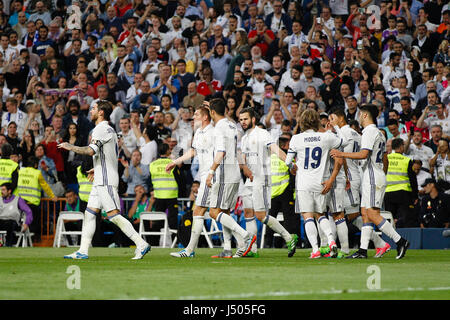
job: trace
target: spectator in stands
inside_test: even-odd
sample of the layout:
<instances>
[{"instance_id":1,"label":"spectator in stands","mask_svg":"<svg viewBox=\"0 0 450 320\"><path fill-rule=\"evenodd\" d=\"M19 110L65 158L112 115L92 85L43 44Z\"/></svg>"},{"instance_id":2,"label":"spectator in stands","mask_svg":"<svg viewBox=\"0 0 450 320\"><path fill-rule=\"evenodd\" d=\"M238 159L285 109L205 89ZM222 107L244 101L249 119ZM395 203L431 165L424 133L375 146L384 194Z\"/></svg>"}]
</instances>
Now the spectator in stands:
<instances>
[{"instance_id":1,"label":"spectator in stands","mask_svg":"<svg viewBox=\"0 0 450 320\"><path fill-rule=\"evenodd\" d=\"M430 133L431 139L424 143L425 146L430 147L433 151L433 153L437 153L438 149L439 142L441 139L443 134L442 129L443 128L439 125L437 124L430 127Z\"/></svg>"},{"instance_id":2,"label":"spectator in stands","mask_svg":"<svg viewBox=\"0 0 450 320\"><path fill-rule=\"evenodd\" d=\"M420 219L420 228L448 228L450 224L450 196L444 193L439 181L437 182L434 178L429 178L422 184L425 194L421 202Z\"/></svg>"},{"instance_id":3,"label":"spectator in stands","mask_svg":"<svg viewBox=\"0 0 450 320\"><path fill-rule=\"evenodd\" d=\"M131 129L130 119L128 116L124 116L120 121L119 126L121 131L118 132L118 136L119 135L123 138L124 144L123 149L128 158L132 157L131 156L131 153L137 148L137 144L136 137Z\"/></svg>"},{"instance_id":4,"label":"spectator in stands","mask_svg":"<svg viewBox=\"0 0 450 320\"><path fill-rule=\"evenodd\" d=\"M124 196L127 197L134 197L135 186L139 185L144 187L146 192L148 191L149 167L141 163L142 157L141 152L136 148L131 154L131 164L127 160L119 159L119 160L125 168L124 172L122 176L123 181L128 185L126 192Z\"/></svg>"},{"instance_id":5,"label":"spectator in stands","mask_svg":"<svg viewBox=\"0 0 450 320\"><path fill-rule=\"evenodd\" d=\"M429 162L430 159L433 158L434 154L433 150L423 144L423 137L421 131L413 131L415 132L410 131L408 134L408 138L405 142L405 155L408 155L411 159L416 160L421 160L421 167L422 167L428 170L430 169ZM413 142L411 145L411 141Z\"/></svg>"},{"instance_id":6,"label":"spectator in stands","mask_svg":"<svg viewBox=\"0 0 450 320\"><path fill-rule=\"evenodd\" d=\"M436 180L442 180L450 184L450 157L449 140L441 138L438 145L437 151L433 158L430 159L430 172Z\"/></svg>"},{"instance_id":7,"label":"spectator in stands","mask_svg":"<svg viewBox=\"0 0 450 320\"><path fill-rule=\"evenodd\" d=\"M196 109L202 105L205 98L205 96L201 94L199 94L197 90L197 86L195 82L190 82L187 86L187 95L183 98L182 103L183 106L187 107L191 106L195 109Z\"/></svg>"}]
</instances>

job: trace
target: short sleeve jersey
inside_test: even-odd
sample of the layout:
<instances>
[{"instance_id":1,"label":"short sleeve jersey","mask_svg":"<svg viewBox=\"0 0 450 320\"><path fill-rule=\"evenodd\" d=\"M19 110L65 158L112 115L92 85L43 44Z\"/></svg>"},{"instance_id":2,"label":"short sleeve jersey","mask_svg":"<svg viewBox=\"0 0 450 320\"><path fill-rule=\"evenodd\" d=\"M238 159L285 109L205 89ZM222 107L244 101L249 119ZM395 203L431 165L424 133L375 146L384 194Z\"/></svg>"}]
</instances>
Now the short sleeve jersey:
<instances>
[{"instance_id":1,"label":"short sleeve jersey","mask_svg":"<svg viewBox=\"0 0 450 320\"><path fill-rule=\"evenodd\" d=\"M235 124L224 117L215 124L214 133L214 156L219 152L225 152L225 155L215 173L215 178L214 182L225 183L239 183L241 177L237 155L238 130Z\"/></svg>"},{"instance_id":2,"label":"short sleeve jersey","mask_svg":"<svg viewBox=\"0 0 450 320\"><path fill-rule=\"evenodd\" d=\"M206 178L209 170L213 162L214 138L214 127L210 124L204 128L200 128L196 130L193 140L192 147L196 152L199 162L199 169L198 173L201 178Z\"/></svg>"},{"instance_id":3,"label":"short sleeve jersey","mask_svg":"<svg viewBox=\"0 0 450 320\"><path fill-rule=\"evenodd\" d=\"M241 148L242 152L245 157L247 166L251 170L253 177L253 181L247 179L245 184L246 186L259 185L270 185L271 177L270 178L271 170L270 147L274 142L270 134L267 130L256 127L255 128L246 132L242 138L241 143Z\"/></svg>"},{"instance_id":4,"label":"short sleeve jersey","mask_svg":"<svg viewBox=\"0 0 450 320\"><path fill-rule=\"evenodd\" d=\"M385 174L383 170L383 156L386 151L386 140L384 136L381 132L375 125L376 124L371 124L364 128L362 135L361 142L361 150L369 150L369 155L363 166L363 184L365 180L366 181L371 184L377 184L379 183L378 179L384 180L386 179Z\"/></svg>"},{"instance_id":5,"label":"short sleeve jersey","mask_svg":"<svg viewBox=\"0 0 450 320\"><path fill-rule=\"evenodd\" d=\"M331 149L337 149L341 147L343 140L339 137L331 132L316 132L312 130L306 130L306 131L293 136L290 142L286 163L289 164L293 155L296 159L296 163L298 168L296 175L296 189L300 191L321 192L323 188L322 184L329 176L330 158L329 153Z\"/></svg>"},{"instance_id":6,"label":"short sleeve jersey","mask_svg":"<svg viewBox=\"0 0 450 320\"><path fill-rule=\"evenodd\" d=\"M345 138L347 139L348 143L344 148L344 152L348 153L355 152L359 152L361 145L361 136L353 129L348 125L346 125L341 128L341 131ZM361 161L352 159L346 159L347 167L348 167L347 174L350 181L357 181L361 179L359 166Z\"/></svg>"},{"instance_id":7,"label":"short sleeve jersey","mask_svg":"<svg viewBox=\"0 0 450 320\"><path fill-rule=\"evenodd\" d=\"M95 153L93 156L94 177L93 186L111 186L118 187L119 182L118 169L118 142L117 135L114 129L109 125L107 121L102 121L93 129L91 142L89 146L93 149Z\"/></svg>"}]
</instances>

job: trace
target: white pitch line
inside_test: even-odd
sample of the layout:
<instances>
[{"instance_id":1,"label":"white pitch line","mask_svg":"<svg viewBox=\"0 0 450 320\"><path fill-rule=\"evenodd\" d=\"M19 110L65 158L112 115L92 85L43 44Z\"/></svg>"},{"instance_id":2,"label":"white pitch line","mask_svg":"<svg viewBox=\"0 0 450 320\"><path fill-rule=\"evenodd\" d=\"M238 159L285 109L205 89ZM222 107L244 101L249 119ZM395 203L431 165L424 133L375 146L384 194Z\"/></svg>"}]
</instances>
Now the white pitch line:
<instances>
[{"instance_id":1,"label":"white pitch line","mask_svg":"<svg viewBox=\"0 0 450 320\"><path fill-rule=\"evenodd\" d=\"M250 298L261 297L275 297L299 295L326 295L330 294L357 293L363 293L406 292L435 291L445 291L450 290L450 287L421 288L416 288L406 287L408 288L392 289L380 289L376 290L364 289L335 289L316 291L290 291L286 292L282 291L259 293L244 293L238 294L199 296L181 296L176 299L180 300L229 300ZM148 298L143 297L138 300L165 300L159 297L154 297Z\"/></svg>"}]
</instances>

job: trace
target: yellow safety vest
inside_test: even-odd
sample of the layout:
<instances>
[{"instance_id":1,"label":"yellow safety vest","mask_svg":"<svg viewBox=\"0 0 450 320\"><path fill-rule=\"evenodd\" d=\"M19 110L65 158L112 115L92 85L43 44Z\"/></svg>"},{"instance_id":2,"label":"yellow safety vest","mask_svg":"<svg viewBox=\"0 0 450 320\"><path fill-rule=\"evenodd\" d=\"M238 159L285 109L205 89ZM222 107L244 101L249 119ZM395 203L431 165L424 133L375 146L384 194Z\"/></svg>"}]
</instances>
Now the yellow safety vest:
<instances>
[{"instance_id":1,"label":"yellow safety vest","mask_svg":"<svg viewBox=\"0 0 450 320\"><path fill-rule=\"evenodd\" d=\"M41 187L39 183L39 177L41 173L40 170L29 167L19 169L17 192L19 196L28 202L34 205L39 205L41 200Z\"/></svg>"},{"instance_id":2,"label":"yellow safety vest","mask_svg":"<svg viewBox=\"0 0 450 320\"><path fill-rule=\"evenodd\" d=\"M12 181L12 174L16 169L18 167L18 163L12 160L8 159L0 159L0 185L2 185L5 183L11 183Z\"/></svg>"},{"instance_id":3,"label":"yellow safety vest","mask_svg":"<svg viewBox=\"0 0 450 320\"><path fill-rule=\"evenodd\" d=\"M154 197L158 199L173 199L178 197L178 185L173 174L173 170L169 173L166 172L165 169L168 164L172 162L172 160L167 158L161 158L152 162L149 167L150 168L151 180L153 185L154 193Z\"/></svg>"},{"instance_id":4,"label":"yellow safety vest","mask_svg":"<svg viewBox=\"0 0 450 320\"><path fill-rule=\"evenodd\" d=\"M399 153L390 153L388 157L389 164L386 178L387 180L387 186L385 192L391 192L403 190L406 191L412 191L408 175L408 165L411 159Z\"/></svg>"},{"instance_id":5,"label":"yellow safety vest","mask_svg":"<svg viewBox=\"0 0 450 320\"><path fill-rule=\"evenodd\" d=\"M89 181L87 177L81 172L81 166L78 166L77 169L77 175L76 175L79 186L79 199L85 202L88 202L90 193L91 192L93 183Z\"/></svg>"},{"instance_id":6,"label":"yellow safety vest","mask_svg":"<svg viewBox=\"0 0 450 320\"><path fill-rule=\"evenodd\" d=\"M271 198L277 197L283 193L289 184L289 169L283 161L275 154L271 154Z\"/></svg>"}]
</instances>

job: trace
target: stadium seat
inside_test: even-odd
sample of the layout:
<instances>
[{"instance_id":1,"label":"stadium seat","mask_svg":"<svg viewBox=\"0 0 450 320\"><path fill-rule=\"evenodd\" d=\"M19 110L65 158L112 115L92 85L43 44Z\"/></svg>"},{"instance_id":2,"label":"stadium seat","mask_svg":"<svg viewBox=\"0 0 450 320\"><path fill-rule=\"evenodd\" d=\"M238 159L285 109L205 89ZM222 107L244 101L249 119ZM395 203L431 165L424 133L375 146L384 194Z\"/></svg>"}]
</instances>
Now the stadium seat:
<instances>
[{"instance_id":1,"label":"stadium seat","mask_svg":"<svg viewBox=\"0 0 450 320\"><path fill-rule=\"evenodd\" d=\"M167 237L170 231L169 232L168 221L167 216L165 212L143 212L140 214L139 233L139 234L142 238L142 236L151 235L159 235L163 237L162 240L162 247L166 247L167 241ZM145 231L144 226L144 221L164 221L164 225L161 231Z\"/></svg>"},{"instance_id":2,"label":"stadium seat","mask_svg":"<svg viewBox=\"0 0 450 320\"><path fill-rule=\"evenodd\" d=\"M24 232L15 232L15 235L18 236L18 239L16 244L15 247L19 247L21 243L21 247L33 247L32 238L33 235L35 235L28 230L30 229L28 229Z\"/></svg>"},{"instance_id":3,"label":"stadium seat","mask_svg":"<svg viewBox=\"0 0 450 320\"><path fill-rule=\"evenodd\" d=\"M53 247L61 247L62 236L73 235L81 235L83 231L66 231L65 226L65 221L84 221L84 213L77 211L61 211L59 214L56 227L54 240ZM64 238L65 244L68 248L69 246L66 238ZM75 246L77 245L72 245Z\"/></svg>"},{"instance_id":4,"label":"stadium seat","mask_svg":"<svg viewBox=\"0 0 450 320\"><path fill-rule=\"evenodd\" d=\"M208 212L206 212L204 216L205 221L209 219L211 223L208 231L204 223L203 228L203 229L201 233L202 236L204 236L207 242L209 248L213 248L212 237L214 235L220 235L223 233L222 232L219 228L216 221L210 217ZM222 244L222 238L220 237Z\"/></svg>"},{"instance_id":5,"label":"stadium seat","mask_svg":"<svg viewBox=\"0 0 450 320\"><path fill-rule=\"evenodd\" d=\"M264 247L265 238L266 228L266 224L263 224L261 235L260 248L261 249L265 248ZM279 222L280 222L284 221L284 217L282 212L279 212L276 217ZM273 236L281 237L281 235L275 232Z\"/></svg>"}]
</instances>

